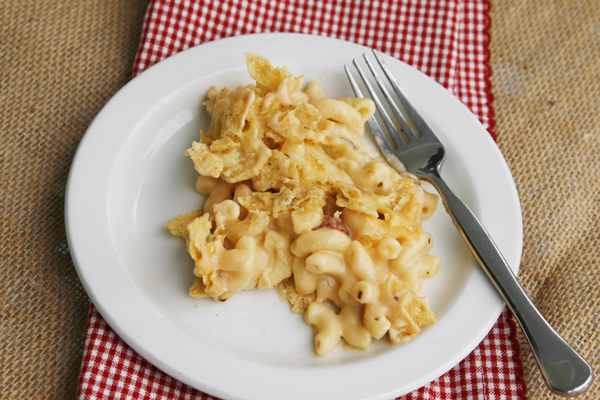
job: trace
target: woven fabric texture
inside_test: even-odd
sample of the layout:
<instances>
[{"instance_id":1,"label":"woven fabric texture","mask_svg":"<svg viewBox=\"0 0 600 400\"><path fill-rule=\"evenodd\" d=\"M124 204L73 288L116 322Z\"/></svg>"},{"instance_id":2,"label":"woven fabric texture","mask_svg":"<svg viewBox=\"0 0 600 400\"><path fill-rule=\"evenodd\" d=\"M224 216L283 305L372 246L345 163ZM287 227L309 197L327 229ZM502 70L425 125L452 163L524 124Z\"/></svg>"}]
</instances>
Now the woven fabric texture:
<instances>
[{"instance_id":1,"label":"woven fabric texture","mask_svg":"<svg viewBox=\"0 0 600 400\"><path fill-rule=\"evenodd\" d=\"M74 269L67 245L64 224L64 191L71 162L80 139L92 120L112 95L130 79L147 2L111 0L104 1L86 0L70 1L2 0L0 7L0 224L0 399L60 399L75 398L89 301Z\"/></svg>"},{"instance_id":2,"label":"woven fabric texture","mask_svg":"<svg viewBox=\"0 0 600 400\"><path fill-rule=\"evenodd\" d=\"M84 361L80 377L80 389L78 393L78 400L97 400L106 398L180 400L219 400L214 397L194 389L167 375L132 350L110 327L92 304L90 311L84 347ZM514 348L515 323L509 311L504 311L499 320L479 346L460 363L441 377L419 389L398 398L397 400L412 400L435 399L441 400L502 398L513 400L525 399L524 386L520 378L522 374L520 365L513 357Z\"/></svg>"},{"instance_id":3,"label":"woven fabric texture","mask_svg":"<svg viewBox=\"0 0 600 400\"><path fill-rule=\"evenodd\" d=\"M596 317L600 312L597 298L600 294L600 160L600 6L598 1L510 1L497 1L492 9L493 30L491 46L498 142L513 174L520 196L524 221L524 246L519 279L540 311L564 338L587 359L598 377L600 332ZM529 348L521 335L525 375L531 399L559 399L546 389ZM589 392L577 398L600 399L600 386L597 382Z\"/></svg>"},{"instance_id":4,"label":"woven fabric texture","mask_svg":"<svg viewBox=\"0 0 600 400\"><path fill-rule=\"evenodd\" d=\"M64 188L73 154L87 126L107 100L130 79L148 1L91 0L7 0L0 2L0 217L0 399L72 399L76 392L89 302L73 268L66 244L63 215ZM507 159L519 190L524 214L524 253L519 278L549 322L589 360L598 375L600 332L596 326L599 263L600 165L597 155L600 151L600 3L596 1L547 1L507 0L492 2L492 77L499 146ZM530 399L559 399L546 390L525 342L521 345ZM600 399L600 385L596 385L579 399Z\"/></svg>"},{"instance_id":5,"label":"woven fabric texture","mask_svg":"<svg viewBox=\"0 0 600 400\"><path fill-rule=\"evenodd\" d=\"M277 31L298 32L330 36L377 48L406 61L440 82L467 105L488 129L493 125L488 63L489 2L476 0L465 2L361 2L356 8L349 2L332 3L323 1L308 3L290 1L278 3L263 1L195 1L153 0L147 12L140 46L134 67L134 75L177 52L212 40L251 33ZM194 398L203 398L204 394L189 389L170 379L136 355L101 321L101 317L92 308L87 332L78 399L90 400L108 396L143 398L150 396L163 396L177 400L190 395ZM504 396L511 399L524 398L525 389L522 380L522 368L518 357L519 349L509 317L505 315L481 345L465 360L440 378L408 395L407 399L474 397Z\"/></svg>"},{"instance_id":6,"label":"woven fabric texture","mask_svg":"<svg viewBox=\"0 0 600 400\"><path fill-rule=\"evenodd\" d=\"M316 1L307 3L299 1L270 2L265 0L255 1L190 1L182 3L174 0L153 1L148 11L148 19L145 23L141 47L134 66L134 75L175 53L196 45L223 38L251 33L272 32L293 32L328 36L356 43L379 50L412 65L433 78L448 89L465 104L480 120L485 127L493 131L492 113L488 97L487 38L489 2L485 1L448 1L430 2L408 1L365 1L354 3L347 1Z\"/></svg>"},{"instance_id":7,"label":"woven fabric texture","mask_svg":"<svg viewBox=\"0 0 600 400\"><path fill-rule=\"evenodd\" d=\"M272 31L298 32L330 36L377 48L412 64L448 88L471 109L488 129L493 125L488 63L489 3L484 1L425 3L421 2L362 2L355 8L350 2L330 3L325 1L272 3L265 1L195 1L153 0L148 9L144 24L141 43L134 67L134 75L170 56L193 46L231 36ZM131 396L138 399L154 395L172 399L201 398L205 396L170 379L131 351L102 321L102 317L92 307L86 337L78 399L96 399L105 396ZM525 390L522 379L522 368L518 357L519 347L510 318L505 314L484 342L465 360L439 379L407 396L411 399L472 397L504 396L512 399L523 398Z\"/></svg>"}]
</instances>

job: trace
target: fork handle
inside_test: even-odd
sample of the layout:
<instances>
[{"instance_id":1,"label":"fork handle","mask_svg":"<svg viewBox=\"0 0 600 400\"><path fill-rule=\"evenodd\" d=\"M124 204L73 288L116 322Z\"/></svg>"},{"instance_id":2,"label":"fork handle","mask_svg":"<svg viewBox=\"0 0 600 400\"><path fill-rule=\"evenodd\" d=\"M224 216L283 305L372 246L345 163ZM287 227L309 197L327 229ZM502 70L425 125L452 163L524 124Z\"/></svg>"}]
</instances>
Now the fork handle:
<instances>
[{"instance_id":1,"label":"fork handle","mask_svg":"<svg viewBox=\"0 0 600 400\"><path fill-rule=\"evenodd\" d=\"M447 185L436 171L416 175L434 186L441 195L444 206L475 257L511 309L520 325L527 340L530 345L545 382L553 393L563 396L575 396L586 390L593 380L592 368L549 324L540 313L522 288L513 272L489 234L471 210Z\"/></svg>"}]
</instances>

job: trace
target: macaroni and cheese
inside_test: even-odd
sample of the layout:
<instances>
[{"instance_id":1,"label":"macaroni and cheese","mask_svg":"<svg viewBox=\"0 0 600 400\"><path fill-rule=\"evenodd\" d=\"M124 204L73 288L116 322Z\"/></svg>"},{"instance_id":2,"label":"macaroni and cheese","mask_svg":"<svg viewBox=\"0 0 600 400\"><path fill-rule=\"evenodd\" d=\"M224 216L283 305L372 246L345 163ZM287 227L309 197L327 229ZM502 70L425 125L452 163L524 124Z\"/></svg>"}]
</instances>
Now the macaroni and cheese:
<instances>
[{"instance_id":1,"label":"macaroni and cheese","mask_svg":"<svg viewBox=\"0 0 600 400\"><path fill-rule=\"evenodd\" d=\"M437 274L441 258L427 254L433 245L432 237L421 229L421 222L433 214L437 204L437 196L424 191L418 179L407 173L398 173L384 162L373 159L363 150L364 122L375 113L373 101L361 98L327 98L319 84L313 81L304 87L304 77L293 77L286 67L275 68L266 59L255 54L246 54L246 63L255 84L234 89L211 87L205 105L212 118L210 129L184 153L192 159L199 176L195 187L206 199L203 208L178 217L165 225L172 233L185 238L188 251L195 263L194 274L198 277L190 290L191 296L225 301L241 290L276 288L289 302L294 313L304 313L304 320L316 328L315 352L322 356L334 350L342 339L352 348L365 349L387 333L392 343L407 341L435 319L427 297L419 295L423 280Z\"/></svg>"}]
</instances>

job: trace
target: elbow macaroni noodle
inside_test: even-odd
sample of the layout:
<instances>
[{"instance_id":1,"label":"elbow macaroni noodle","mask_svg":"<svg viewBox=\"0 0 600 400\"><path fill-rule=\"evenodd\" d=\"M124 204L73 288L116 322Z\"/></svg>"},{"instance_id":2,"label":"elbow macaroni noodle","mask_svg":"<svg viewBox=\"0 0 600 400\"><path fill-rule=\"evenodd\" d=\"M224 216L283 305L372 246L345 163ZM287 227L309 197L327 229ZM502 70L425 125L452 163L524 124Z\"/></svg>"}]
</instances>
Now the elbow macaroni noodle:
<instances>
[{"instance_id":1,"label":"elbow macaroni noodle","mask_svg":"<svg viewBox=\"0 0 600 400\"><path fill-rule=\"evenodd\" d=\"M423 280L436 274L441 264L439 257L428 255L434 240L420 228L422 220L432 215L437 205L437 196L424 191L417 179L408 173L399 174L385 163L371 158L364 151L361 139L365 122L374 112L373 101L360 98L328 99L317 82L310 82L303 91L303 77L293 77L285 67L275 68L265 59L255 54L246 54L248 69L256 84L247 87L211 89L205 104L212 117L210 128L186 152L199 174L196 189L207 198L202 209L178 217L165 225L172 233L185 238L188 251L195 263L196 281L190 290L191 296L225 301L241 290L276 288L290 303L294 312L304 314L305 321L316 329L315 350L319 356L333 351L342 339L353 348L368 349L374 339L380 339L387 333L392 344L405 341L436 320L426 297L419 296Z\"/></svg>"}]
</instances>

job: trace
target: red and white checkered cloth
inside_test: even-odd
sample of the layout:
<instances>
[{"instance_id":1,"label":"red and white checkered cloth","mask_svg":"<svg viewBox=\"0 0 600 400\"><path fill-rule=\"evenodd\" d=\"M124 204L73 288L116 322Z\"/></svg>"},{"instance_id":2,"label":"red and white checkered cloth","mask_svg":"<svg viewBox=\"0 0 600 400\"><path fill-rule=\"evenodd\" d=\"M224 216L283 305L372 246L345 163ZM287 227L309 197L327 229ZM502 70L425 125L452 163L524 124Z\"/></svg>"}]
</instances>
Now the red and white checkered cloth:
<instances>
[{"instance_id":1,"label":"red and white checkered cloth","mask_svg":"<svg viewBox=\"0 0 600 400\"><path fill-rule=\"evenodd\" d=\"M484 0L353 0L153 0L147 10L139 50L135 61L134 76L156 63L187 48L222 38L258 32L293 32L328 36L353 42L380 50L416 67L446 87L471 109L495 139L489 61L489 2ZM171 378L139 356L116 335L91 304L84 347L78 394L78 400L105 399L152 399L173 400L213 398ZM483 342L464 360L441 377L400 399L527 399L515 323L509 312L505 311Z\"/></svg>"}]
</instances>

